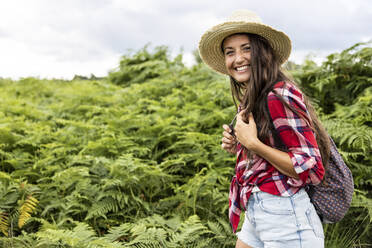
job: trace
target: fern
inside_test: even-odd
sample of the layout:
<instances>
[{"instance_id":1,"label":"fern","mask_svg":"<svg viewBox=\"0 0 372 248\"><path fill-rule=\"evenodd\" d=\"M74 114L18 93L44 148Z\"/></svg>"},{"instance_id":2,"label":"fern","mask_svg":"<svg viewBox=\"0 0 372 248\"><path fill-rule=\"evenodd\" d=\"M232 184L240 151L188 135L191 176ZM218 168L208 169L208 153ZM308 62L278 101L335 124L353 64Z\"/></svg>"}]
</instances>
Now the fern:
<instances>
[{"instance_id":1,"label":"fern","mask_svg":"<svg viewBox=\"0 0 372 248\"><path fill-rule=\"evenodd\" d=\"M27 235L27 233L21 233L23 234L17 237L13 237L9 238L9 237L4 238L0 237L0 247L9 248L7 247L16 248L36 248L34 247L43 248L49 248L45 246L44 247L38 246L37 243L36 238L32 235Z\"/></svg>"},{"instance_id":2,"label":"fern","mask_svg":"<svg viewBox=\"0 0 372 248\"><path fill-rule=\"evenodd\" d=\"M9 222L9 218L7 214L8 213L2 212L4 213L0 213L0 231L6 236L8 236Z\"/></svg>"},{"instance_id":3,"label":"fern","mask_svg":"<svg viewBox=\"0 0 372 248\"><path fill-rule=\"evenodd\" d=\"M231 232L231 228L229 223L225 220L221 218L218 218L217 221L208 221L208 224L207 222L209 228L213 234L211 238L211 245L209 246L218 247L232 247L235 245L236 239L235 235Z\"/></svg>"},{"instance_id":4,"label":"fern","mask_svg":"<svg viewBox=\"0 0 372 248\"><path fill-rule=\"evenodd\" d=\"M220 147L222 124L229 122L236 111L233 105L227 80L201 63L189 68L182 64L182 54L172 59L166 46L153 49L146 47L136 52L132 51L123 56L118 67L102 79L76 77L73 81L26 78L16 81L0 78L0 223L1 233L0 246L52 248L59 247L234 247L235 238L231 232L227 215L227 199L230 180L233 173L235 157L226 154ZM337 240L337 233L343 235L351 222L359 226L355 231L360 236L356 242L369 244L371 212L369 207L372 169L371 99L372 51L368 43L354 46L340 53L331 54L323 64L319 65L309 60L301 65L288 64L288 68L297 69L293 73L296 80L311 98L329 133L335 141L345 161L352 170L356 189L352 207L341 225L335 229L329 228L333 239ZM32 211L25 208L29 194L39 200ZM27 219L26 212L33 216Z\"/></svg>"},{"instance_id":5,"label":"fern","mask_svg":"<svg viewBox=\"0 0 372 248\"><path fill-rule=\"evenodd\" d=\"M31 215L35 210L38 203L38 200L31 195L28 195L26 199L20 207L19 209L18 226L20 228L22 228L27 221L28 221L31 216Z\"/></svg>"},{"instance_id":6,"label":"fern","mask_svg":"<svg viewBox=\"0 0 372 248\"><path fill-rule=\"evenodd\" d=\"M119 210L119 206L118 206L116 201L112 198L106 198L108 197L101 199L102 200L98 202L93 205L91 209L90 208L88 214L85 219L86 220L90 220L88 219L100 217L107 219L107 218L106 214L111 211L116 212Z\"/></svg>"},{"instance_id":7,"label":"fern","mask_svg":"<svg viewBox=\"0 0 372 248\"><path fill-rule=\"evenodd\" d=\"M203 225L202 225L198 216L194 215L195 216L190 216L186 221L182 223L171 238L171 241L173 245L177 245L183 247L190 247L195 246L199 242L203 240L203 236L205 235L209 235L211 232Z\"/></svg>"},{"instance_id":8,"label":"fern","mask_svg":"<svg viewBox=\"0 0 372 248\"><path fill-rule=\"evenodd\" d=\"M133 228L132 231L135 238L131 241L126 244L126 247L141 247L145 248L149 247L158 248L166 247L167 239L167 233L165 230L156 228L145 228L137 229Z\"/></svg>"},{"instance_id":9,"label":"fern","mask_svg":"<svg viewBox=\"0 0 372 248\"><path fill-rule=\"evenodd\" d=\"M109 229L108 234L106 234L104 238L109 241L117 241L128 242L131 237L131 232L130 232L134 225L135 224L128 223L124 223L117 227L113 227Z\"/></svg>"},{"instance_id":10,"label":"fern","mask_svg":"<svg viewBox=\"0 0 372 248\"><path fill-rule=\"evenodd\" d=\"M42 246L42 245L55 244L60 244L67 245L73 247L87 247L86 244L94 240L95 233L87 224L83 223L77 223L73 230L68 230L64 229L60 230L48 229L39 232L35 235L39 238L38 244Z\"/></svg>"}]
</instances>

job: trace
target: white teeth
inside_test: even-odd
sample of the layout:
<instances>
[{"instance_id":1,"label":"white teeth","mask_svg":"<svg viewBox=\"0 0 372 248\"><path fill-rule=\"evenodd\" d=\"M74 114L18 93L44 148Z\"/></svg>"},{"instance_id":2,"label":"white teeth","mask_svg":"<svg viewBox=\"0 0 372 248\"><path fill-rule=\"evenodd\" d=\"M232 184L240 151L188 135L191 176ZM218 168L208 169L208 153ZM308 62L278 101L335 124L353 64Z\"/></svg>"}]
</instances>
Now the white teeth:
<instances>
[{"instance_id":1,"label":"white teeth","mask_svg":"<svg viewBox=\"0 0 372 248\"><path fill-rule=\"evenodd\" d=\"M236 68L237 71L242 71L248 69L248 66L244 66Z\"/></svg>"}]
</instances>

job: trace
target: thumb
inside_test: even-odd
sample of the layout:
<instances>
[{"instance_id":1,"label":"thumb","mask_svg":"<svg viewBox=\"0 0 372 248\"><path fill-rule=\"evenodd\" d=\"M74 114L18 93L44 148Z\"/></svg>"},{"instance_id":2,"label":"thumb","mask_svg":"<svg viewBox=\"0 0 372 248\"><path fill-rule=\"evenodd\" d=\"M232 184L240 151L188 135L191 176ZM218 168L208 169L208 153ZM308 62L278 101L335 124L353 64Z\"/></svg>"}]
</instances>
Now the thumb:
<instances>
[{"instance_id":1,"label":"thumb","mask_svg":"<svg viewBox=\"0 0 372 248\"><path fill-rule=\"evenodd\" d=\"M249 123L255 123L253 114L251 113L253 112L250 112L248 117Z\"/></svg>"},{"instance_id":2,"label":"thumb","mask_svg":"<svg viewBox=\"0 0 372 248\"><path fill-rule=\"evenodd\" d=\"M238 113L237 118L244 119L244 116L247 109L244 109L242 110Z\"/></svg>"},{"instance_id":3,"label":"thumb","mask_svg":"<svg viewBox=\"0 0 372 248\"><path fill-rule=\"evenodd\" d=\"M241 114L243 115L247 110L247 108L243 109L238 113Z\"/></svg>"}]
</instances>

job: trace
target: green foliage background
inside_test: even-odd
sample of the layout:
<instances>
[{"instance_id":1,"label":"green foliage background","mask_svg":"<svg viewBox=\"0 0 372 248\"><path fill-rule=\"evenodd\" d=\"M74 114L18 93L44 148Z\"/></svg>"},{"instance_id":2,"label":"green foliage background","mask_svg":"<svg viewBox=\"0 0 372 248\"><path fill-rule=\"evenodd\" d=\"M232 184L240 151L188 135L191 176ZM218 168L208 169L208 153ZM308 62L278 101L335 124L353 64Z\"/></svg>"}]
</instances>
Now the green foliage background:
<instances>
[{"instance_id":1,"label":"green foliage background","mask_svg":"<svg viewBox=\"0 0 372 248\"><path fill-rule=\"evenodd\" d=\"M0 78L0 247L230 247L234 247L235 238L231 231L227 217L229 184L233 171L235 158L220 149L222 125L230 121L235 112L226 78L215 73L200 63L190 68L182 65L182 54L172 59L166 47L157 47L151 52L146 48L123 56L119 66L105 78L84 80L80 76L71 81L27 78L16 81ZM358 44L338 54L331 54L320 67L310 60L301 65L290 63L286 65L294 78L311 98L329 133L334 139L353 173L356 188L351 208L344 220L337 224L326 224L326 247L371 247L372 196L372 49L368 44Z\"/></svg>"}]
</instances>

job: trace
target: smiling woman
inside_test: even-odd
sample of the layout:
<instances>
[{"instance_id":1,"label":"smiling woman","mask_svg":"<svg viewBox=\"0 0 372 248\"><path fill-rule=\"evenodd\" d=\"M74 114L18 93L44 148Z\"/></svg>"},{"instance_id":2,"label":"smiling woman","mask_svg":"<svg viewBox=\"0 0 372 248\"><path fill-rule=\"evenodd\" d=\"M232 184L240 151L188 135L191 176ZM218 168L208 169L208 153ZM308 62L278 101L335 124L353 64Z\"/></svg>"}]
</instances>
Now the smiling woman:
<instances>
[{"instance_id":1,"label":"smiling woman","mask_svg":"<svg viewBox=\"0 0 372 248\"><path fill-rule=\"evenodd\" d=\"M245 211L245 220L238 236L236 248L259 247L324 247L324 236L321 222L304 188L309 184L320 184L325 172L324 167L329 156L329 139L307 98L293 81L283 73L281 66L289 57L291 50L291 42L286 34L262 23L261 19L252 11L243 10L235 12L226 22L213 27L204 33L199 43L200 55L204 62L214 70L229 76L234 103L239 103L235 126L223 125L222 149L237 155L235 174L231 182L229 198L229 217L233 232L237 231L241 211Z\"/></svg>"}]
</instances>

